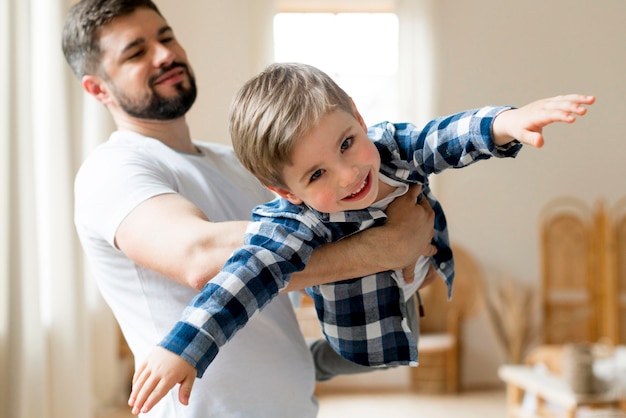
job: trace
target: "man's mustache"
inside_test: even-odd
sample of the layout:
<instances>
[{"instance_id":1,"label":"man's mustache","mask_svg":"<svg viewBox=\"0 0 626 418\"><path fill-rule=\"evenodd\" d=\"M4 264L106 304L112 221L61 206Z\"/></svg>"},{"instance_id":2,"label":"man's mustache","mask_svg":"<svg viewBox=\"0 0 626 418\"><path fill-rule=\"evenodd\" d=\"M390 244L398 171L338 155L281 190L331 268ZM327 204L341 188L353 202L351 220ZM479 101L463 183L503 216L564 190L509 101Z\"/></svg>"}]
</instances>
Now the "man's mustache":
<instances>
[{"instance_id":1,"label":"man's mustache","mask_svg":"<svg viewBox=\"0 0 626 418\"><path fill-rule=\"evenodd\" d=\"M156 80L164 74L176 68L183 68L188 76L190 76L189 68L187 64L179 62L174 62L168 66L164 67L162 67L160 71L152 77L150 79L150 85L153 86L155 81Z\"/></svg>"}]
</instances>

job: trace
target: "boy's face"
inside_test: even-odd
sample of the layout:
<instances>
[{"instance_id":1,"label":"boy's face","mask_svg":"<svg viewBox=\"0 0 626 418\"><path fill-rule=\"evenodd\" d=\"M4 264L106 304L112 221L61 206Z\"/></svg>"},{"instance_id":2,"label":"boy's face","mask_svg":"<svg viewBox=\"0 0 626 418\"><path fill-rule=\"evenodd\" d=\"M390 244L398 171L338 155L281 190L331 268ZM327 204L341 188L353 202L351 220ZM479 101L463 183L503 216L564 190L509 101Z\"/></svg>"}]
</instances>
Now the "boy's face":
<instances>
[{"instance_id":1,"label":"boy's face","mask_svg":"<svg viewBox=\"0 0 626 418\"><path fill-rule=\"evenodd\" d=\"M376 147L367 136L367 127L355 108L356 118L343 110L337 110L323 116L318 125L297 141L292 154L292 164L282 169L287 189L271 188L281 196L295 204L305 203L316 210L328 213L366 208L376 201L379 187L378 176L380 157Z\"/></svg>"}]
</instances>

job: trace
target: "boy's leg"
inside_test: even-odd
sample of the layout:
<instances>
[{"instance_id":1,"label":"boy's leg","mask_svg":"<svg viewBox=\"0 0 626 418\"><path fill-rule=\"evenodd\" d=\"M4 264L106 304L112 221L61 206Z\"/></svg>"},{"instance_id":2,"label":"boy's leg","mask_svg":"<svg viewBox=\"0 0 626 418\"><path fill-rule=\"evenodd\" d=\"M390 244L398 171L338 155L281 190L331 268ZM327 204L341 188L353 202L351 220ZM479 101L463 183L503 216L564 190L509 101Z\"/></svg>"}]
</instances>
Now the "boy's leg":
<instances>
[{"instance_id":1,"label":"boy's leg","mask_svg":"<svg viewBox=\"0 0 626 418\"><path fill-rule=\"evenodd\" d=\"M342 357L334 351L325 339L318 339L309 345L315 366L316 381L327 381L339 375L354 374L368 372L382 368L364 366L350 361Z\"/></svg>"}]
</instances>

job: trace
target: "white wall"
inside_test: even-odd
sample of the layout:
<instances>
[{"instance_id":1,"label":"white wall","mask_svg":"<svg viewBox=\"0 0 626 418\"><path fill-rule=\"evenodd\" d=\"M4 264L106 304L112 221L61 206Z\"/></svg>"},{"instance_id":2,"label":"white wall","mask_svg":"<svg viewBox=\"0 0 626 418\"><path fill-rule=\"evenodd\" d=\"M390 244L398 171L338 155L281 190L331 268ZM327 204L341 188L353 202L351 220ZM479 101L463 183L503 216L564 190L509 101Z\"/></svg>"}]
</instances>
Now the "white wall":
<instances>
[{"instance_id":1,"label":"white wall","mask_svg":"<svg viewBox=\"0 0 626 418\"><path fill-rule=\"evenodd\" d=\"M457 172L446 172L437 179L438 196L444 205L453 239L469 248L489 275L511 276L519 280L538 285L541 280L538 217L542 208L555 198L566 195L578 197L592 206L602 197L610 205L625 195L626 166L623 161L626 150L621 122L626 111L626 86L624 80L626 72L626 2L619 0L588 1L584 0L530 0L520 1L482 0L469 2L436 0L435 32L437 61L436 113L442 114L486 104L522 105L536 99L563 93L576 92L597 95L597 103L591 107L589 113L572 125L551 126L545 130L548 143L540 150L527 148L514 160L492 161ZM490 330L483 322L474 324L468 332L474 337L466 345L471 348L472 361L465 362L465 379L469 383L489 380L502 357L488 353Z\"/></svg>"},{"instance_id":2,"label":"white wall","mask_svg":"<svg viewBox=\"0 0 626 418\"><path fill-rule=\"evenodd\" d=\"M263 24L269 20L271 25L272 7L272 0L186 0L182 2L175 0L155 0L158 6L174 30L175 34L186 50L195 72L199 91L198 98L187 118L192 130L192 136L197 139L230 144L227 126L228 109L233 96L243 83L269 63L270 58L261 51L268 50L267 42L271 42L271 26Z\"/></svg>"},{"instance_id":3,"label":"white wall","mask_svg":"<svg viewBox=\"0 0 626 418\"><path fill-rule=\"evenodd\" d=\"M490 276L499 274L537 285L540 279L538 213L554 197L566 195L576 196L591 204L604 197L609 205L626 194L622 189L626 175L626 147L623 143L622 122L626 109L626 24L626 2L622 0L526 0L522 1L502 0L413 0L428 3L434 22L435 85L432 90L435 116L489 104L522 105L536 99L563 93L576 92L597 95L597 102L586 116L571 126L553 126L546 129L548 143L542 150L526 149L514 160L488 161L458 172L444 173L435 180L437 193L445 207L453 239L469 248ZM176 0L156 0L190 55L198 80L200 95L189 119L195 138L228 143L226 116L231 97L239 86L268 62L260 52L272 34L261 28L272 11L272 0L186 0L183 4ZM496 370L502 358L484 317L478 317L467 328L463 380L466 385L497 383Z\"/></svg>"}]
</instances>

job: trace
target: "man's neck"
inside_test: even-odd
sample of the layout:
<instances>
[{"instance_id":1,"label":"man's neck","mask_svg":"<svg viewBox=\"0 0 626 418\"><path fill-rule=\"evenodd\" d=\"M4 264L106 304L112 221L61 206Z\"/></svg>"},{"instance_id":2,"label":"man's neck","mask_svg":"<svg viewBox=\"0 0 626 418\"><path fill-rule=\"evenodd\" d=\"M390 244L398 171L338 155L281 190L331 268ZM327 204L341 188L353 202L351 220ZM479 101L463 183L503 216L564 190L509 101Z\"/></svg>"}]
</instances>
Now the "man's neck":
<instances>
[{"instance_id":1,"label":"man's neck","mask_svg":"<svg viewBox=\"0 0 626 418\"><path fill-rule=\"evenodd\" d=\"M130 131L159 140L169 147L177 151L188 153L197 153L198 151L191 139L189 128L184 117L171 120L153 120L139 119L124 115L121 117L114 117L118 129Z\"/></svg>"}]
</instances>

